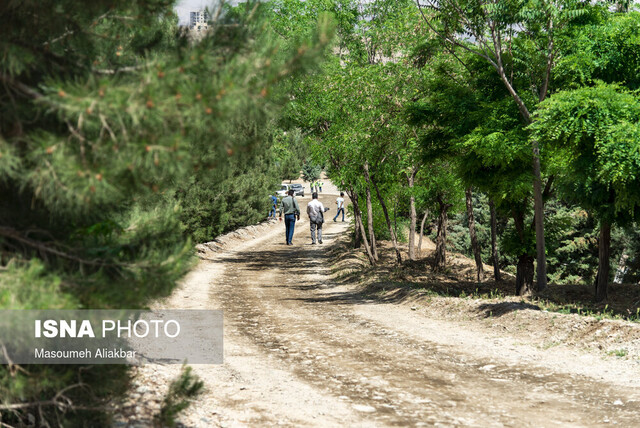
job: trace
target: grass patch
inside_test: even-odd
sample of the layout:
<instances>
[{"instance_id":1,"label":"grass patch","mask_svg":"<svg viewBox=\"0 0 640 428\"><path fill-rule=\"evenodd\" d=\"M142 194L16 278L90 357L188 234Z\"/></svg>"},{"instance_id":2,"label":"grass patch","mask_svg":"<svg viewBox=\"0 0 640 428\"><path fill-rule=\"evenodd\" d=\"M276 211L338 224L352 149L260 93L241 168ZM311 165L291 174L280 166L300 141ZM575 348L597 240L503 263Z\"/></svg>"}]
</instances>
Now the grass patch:
<instances>
[{"instance_id":1,"label":"grass patch","mask_svg":"<svg viewBox=\"0 0 640 428\"><path fill-rule=\"evenodd\" d=\"M607 352L607 355L611 356L615 356L621 358L627 356L628 352L626 349L619 349L615 350L612 350Z\"/></svg>"}]
</instances>

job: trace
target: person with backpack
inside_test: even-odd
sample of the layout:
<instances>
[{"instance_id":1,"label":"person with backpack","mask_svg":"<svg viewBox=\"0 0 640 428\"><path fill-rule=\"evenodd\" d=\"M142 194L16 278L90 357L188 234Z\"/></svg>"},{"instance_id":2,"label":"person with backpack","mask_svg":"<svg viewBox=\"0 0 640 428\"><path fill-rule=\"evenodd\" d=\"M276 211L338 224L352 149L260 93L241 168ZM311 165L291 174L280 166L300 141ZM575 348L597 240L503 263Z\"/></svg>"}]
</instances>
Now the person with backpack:
<instances>
[{"instance_id":1,"label":"person with backpack","mask_svg":"<svg viewBox=\"0 0 640 428\"><path fill-rule=\"evenodd\" d=\"M296 219L300 221L300 211L298 203L294 196L294 189L288 189L288 195L282 199L281 204L280 219L284 214L285 227L286 245L293 245L292 242Z\"/></svg>"},{"instance_id":2,"label":"person with backpack","mask_svg":"<svg viewBox=\"0 0 640 428\"><path fill-rule=\"evenodd\" d=\"M322 237L322 228L324 221L324 212L328 211L318 199L318 193L314 192L312 195L312 200L308 203L307 208L307 213L309 217L312 244L316 244L316 235L318 244L323 244Z\"/></svg>"}]
</instances>

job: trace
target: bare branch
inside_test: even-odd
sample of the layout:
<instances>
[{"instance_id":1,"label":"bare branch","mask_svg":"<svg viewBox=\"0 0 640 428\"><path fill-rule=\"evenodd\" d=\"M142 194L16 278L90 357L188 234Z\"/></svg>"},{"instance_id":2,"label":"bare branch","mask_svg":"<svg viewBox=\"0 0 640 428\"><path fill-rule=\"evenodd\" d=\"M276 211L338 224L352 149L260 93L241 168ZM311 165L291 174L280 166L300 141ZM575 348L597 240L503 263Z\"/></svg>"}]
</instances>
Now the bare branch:
<instances>
[{"instance_id":1,"label":"bare branch","mask_svg":"<svg viewBox=\"0 0 640 428\"><path fill-rule=\"evenodd\" d=\"M548 38L549 36L547 51L547 61L545 73L542 86L539 97L539 102L543 101L546 97L548 90L552 67L553 67L554 53L555 53L554 48L553 27L554 23L552 18L550 17L548 27Z\"/></svg>"},{"instance_id":2,"label":"bare branch","mask_svg":"<svg viewBox=\"0 0 640 428\"><path fill-rule=\"evenodd\" d=\"M110 135L111 138L113 142L117 142L117 139L114 133L109 126L104 115L100 114L99 116L104 129L106 129Z\"/></svg>"},{"instance_id":3,"label":"bare branch","mask_svg":"<svg viewBox=\"0 0 640 428\"><path fill-rule=\"evenodd\" d=\"M65 120L66 123L71 134L77 138L82 142L84 142L87 140L86 139L83 135L79 133L79 131L74 128L68 120Z\"/></svg>"},{"instance_id":4,"label":"bare branch","mask_svg":"<svg viewBox=\"0 0 640 428\"><path fill-rule=\"evenodd\" d=\"M127 72L131 72L146 68L146 67L150 65L151 64L141 64L143 65L134 66L130 66L112 69L92 69L93 72L100 74L109 75L113 75L120 72L126 73Z\"/></svg>"},{"instance_id":5,"label":"bare branch","mask_svg":"<svg viewBox=\"0 0 640 428\"><path fill-rule=\"evenodd\" d=\"M479 56L483 58L489 62L493 66L497 68L497 66L493 60L483 50L482 52L471 48L466 44L461 42L454 38L448 36L441 32L437 30L429 19L425 15L419 0L416 0L416 3L423 19L427 25L438 37L444 41L449 43L455 46L461 47L469 52Z\"/></svg>"},{"instance_id":6,"label":"bare branch","mask_svg":"<svg viewBox=\"0 0 640 428\"><path fill-rule=\"evenodd\" d=\"M62 402L54 399L52 400L36 401L32 402L0 405L0 410L16 410L25 409L38 406L55 406L61 408L64 410L82 410L101 411L105 408L101 406L94 407L90 406L81 406L75 405L68 403ZM69 398L63 397L67 400Z\"/></svg>"},{"instance_id":7,"label":"bare branch","mask_svg":"<svg viewBox=\"0 0 640 428\"><path fill-rule=\"evenodd\" d=\"M29 375L29 372L20 366L16 364L12 361L4 344L4 343L0 342L0 344L4 358L4 359L7 363L9 372L12 377L18 372L21 372L26 374Z\"/></svg>"},{"instance_id":8,"label":"bare branch","mask_svg":"<svg viewBox=\"0 0 640 428\"><path fill-rule=\"evenodd\" d=\"M49 46L52 44L57 42L70 35L74 34L74 31L70 30L68 30L60 36L50 41L48 41L43 43L43 46Z\"/></svg>"}]
</instances>

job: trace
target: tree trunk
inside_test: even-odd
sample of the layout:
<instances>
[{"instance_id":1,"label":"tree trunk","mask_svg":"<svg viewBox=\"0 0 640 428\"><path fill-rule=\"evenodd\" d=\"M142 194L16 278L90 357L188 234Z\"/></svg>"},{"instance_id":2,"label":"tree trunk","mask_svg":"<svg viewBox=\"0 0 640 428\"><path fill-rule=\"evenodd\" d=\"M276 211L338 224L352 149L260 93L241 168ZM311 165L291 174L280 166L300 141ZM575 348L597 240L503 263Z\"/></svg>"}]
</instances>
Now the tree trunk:
<instances>
[{"instance_id":1,"label":"tree trunk","mask_svg":"<svg viewBox=\"0 0 640 428\"><path fill-rule=\"evenodd\" d=\"M361 247L362 243L362 239L360 233L360 229L356 221L355 226L354 235L355 233L354 242L354 248L357 249ZM355 210L354 212L354 217L355 215Z\"/></svg>"},{"instance_id":2,"label":"tree trunk","mask_svg":"<svg viewBox=\"0 0 640 428\"><path fill-rule=\"evenodd\" d=\"M369 237L369 241L374 259L378 261L377 242L375 236L373 220L373 211L371 198L371 194L369 185L367 185L366 190L366 196L367 216L368 224L367 222Z\"/></svg>"},{"instance_id":3,"label":"tree trunk","mask_svg":"<svg viewBox=\"0 0 640 428\"><path fill-rule=\"evenodd\" d=\"M538 142L534 140L532 143L533 149L534 196L535 227L536 235L537 273L537 291L539 292L545 289L547 284L544 227L544 204L542 194L542 188L541 171Z\"/></svg>"},{"instance_id":4,"label":"tree trunk","mask_svg":"<svg viewBox=\"0 0 640 428\"><path fill-rule=\"evenodd\" d=\"M417 216L415 204L415 198L413 193L410 198L410 226L408 243L409 247L408 256L410 260L416 260L415 245L415 237L417 220ZM409 176L408 181L410 191L413 191L414 180L413 176Z\"/></svg>"},{"instance_id":5,"label":"tree trunk","mask_svg":"<svg viewBox=\"0 0 640 428\"><path fill-rule=\"evenodd\" d=\"M537 290L541 291L545 289L547 285L544 228L544 204L542 194L542 184L539 145L537 141L533 139L532 144L533 187L534 193L534 203L536 242L537 268ZM524 102L513 87L506 75L500 61L497 71L503 82L516 103L521 114L528 125L533 122L532 118Z\"/></svg>"},{"instance_id":6,"label":"tree trunk","mask_svg":"<svg viewBox=\"0 0 640 428\"><path fill-rule=\"evenodd\" d=\"M346 191L347 195L348 195L352 202L354 214L354 248L357 249L361 247L362 243L362 239L359 225L357 219L358 219L356 205L357 207L357 195L356 195L349 191Z\"/></svg>"},{"instance_id":7,"label":"tree trunk","mask_svg":"<svg viewBox=\"0 0 640 428\"><path fill-rule=\"evenodd\" d=\"M353 207L354 211L355 223L356 230L359 230L361 238L365 248L366 253L371 265L375 265L376 261L373 256L366 234L362 220L362 214L359 208L357 193L352 189L348 194L351 200Z\"/></svg>"},{"instance_id":8,"label":"tree trunk","mask_svg":"<svg viewBox=\"0 0 640 428\"><path fill-rule=\"evenodd\" d=\"M619 13L627 13L629 12L629 8L630 2L628 1L623 1L619 0L615 2L616 4L616 12Z\"/></svg>"},{"instance_id":9,"label":"tree trunk","mask_svg":"<svg viewBox=\"0 0 640 428\"><path fill-rule=\"evenodd\" d=\"M516 295L521 296L526 295L531 293L533 289L534 268L533 264L534 258L527 254L521 254L518 259L516 277ZM526 236L524 227L524 212L519 212L514 210L513 214L514 224L522 245L526 245Z\"/></svg>"},{"instance_id":10,"label":"tree trunk","mask_svg":"<svg viewBox=\"0 0 640 428\"><path fill-rule=\"evenodd\" d=\"M370 263L372 266L376 264L376 261L372 254L370 246L367 240L366 234L364 229L364 225L363 225L361 213L359 213L356 218L356 222L358 227L359 227L361 236L363 241L366 253Z\"/></svg>"},{"instance_id":11,"label":"tree trunk","mask_svg":"<svg viewBox=\"0 0 640 428\"><path fill-rule=\"evenodd\" d=\"M374 231L373 218L373 211L371 197L370 184L369 167L367 162L365 162L364 167L364 176L367 184L366 189L366 198L367 216L368 224L367 224L369 236L369 242L371 246L372 255L376 261L378 260L377 247L375 235Z\"/></svg>"},{"instance_id":12,"label":"tree trunk","mask_svg":"<svg viewBox=\"0 0 640 428\"><path fill-rule=\"evenodd\" d=\"M394 199L393 209L394 219L393 224L395 235L396 237L400 236L398 234L397 217L398 218L397 212L398 204L398 200L397 195Z\"/></svg>"},{"instance_id":13,"label":"tree trunk","mask_svg":"<svg viewBox=\"0 0 640 428\"><path fill-rule=\"evenodd\" d=\"M422 243L424 232L424 227L429 211L425 210L421 223L419 240L418 245L418 257L421 257L421 251Z\"/></svg>"},{"instance_id":14,"label":"tree trunk","mask_svg":"<svg viewBox=\"0 0 640 428\"><path fill-rule=\"evenodd\" d=\"M599 262L599 267L596 281L595 296L597 302L601 302L607 299L607 289L609 277L610 265L611 224L605 220L601 220L600 231L600 236L598 244Z\"/></svg>"},{"instance_id":15,"label":"tree trunk","mask_svg":"<svg viewBox=\"0 0 640 428\"><path fill-rule=\"evenodd\" d=\"M489 201L491 220L491 237L492 253L494 276L495 281L501 281L501 275L499 267L499 251L497 245L497 219L495 207L493 200Z\"/></svg>"},{"instance_id":16,"label":"tree trunk","mask_svg":"<svg viewBox=\"0 0 640 428\"><path fill-rule=\"evenodd\" d=\"M438 199L439 208L438 227L436 245L434 266L436 269L440 269L446 266L446 254L447 232L448 210L452 205L443 203L439 197Z\"/></svg>"},{"instance_id":17,"label":"tree trunk","mask_svg":"<svg viewBox=\"0 0 640 428\"><path fill-rule=\"evenodd\" d=\"M472 188L468 187L465 191L466 201L466 206L468 218L469 228L469 232L471 243L471 245L475 260L477 276L477 282L484 282L484 271L481 254L480 248L478 244L477 239L475 228L475 221L473 211Z\"/></svg>"},{"instance_id":18,"label":"tree trunk","mask_svg":"<svg viewBox=\"0 0 640 428\"><path fill-rule=\"evenodd\" d=\"M416 248L415 238L417 222L417 215L415 207L415 197L411 195L410 200L410 224L409 237L408 241L409 249L408 256L410 260L416 260L416 255L415 246Z\"/></svg>"},{"instance_id":19,"label":"tree trunk","mask_svg":"<svg viewBox=\"0 0 640 428\"><path fill-rule=\"evenodd\" d=\"M395 232L389 216L386 204L381 194L377 185L373 179L371 181L375 188L377 197L381 205L385 218L390 234L392 242L394 248L396 253L397 261L400 264L402 261L402 257L398 245Z\"/></svg>"},{"instance_id":20,"label":"tree trunk","mask_svg":"<svg viewBox=\"0 0 640 428\"><path fill-rule=\"evenodd\" d=\"M533 264L534 258L526 254L519 256L517 267L516 280L516 295L521 296L527 295L531 293L533 289L534 266Z\"/></svg>"}]
</instances>

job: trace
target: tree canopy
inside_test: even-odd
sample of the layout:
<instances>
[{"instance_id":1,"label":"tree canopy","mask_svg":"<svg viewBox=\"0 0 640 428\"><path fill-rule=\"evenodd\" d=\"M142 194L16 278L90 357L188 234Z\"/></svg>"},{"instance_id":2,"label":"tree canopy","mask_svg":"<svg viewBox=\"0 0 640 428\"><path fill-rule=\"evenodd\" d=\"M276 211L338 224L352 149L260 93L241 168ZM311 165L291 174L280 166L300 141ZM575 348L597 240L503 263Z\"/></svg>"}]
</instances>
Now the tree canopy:
<instances>
[{"instance_id":1,"label":"tree canopy","mask_svg":"<svg viewBox=\"0 0 640 428\"><path fill-rule=\"evenodd\" d=\"M320 19L301 41L286 45L268 31L259 16L224 8L212 13L217 18L206 34L194 39L178 27L172 1L159 0L78 2L67 1L3 2L0 9L4 21L0 29L0 181L0 302L5 309L142 308L155 298L167 295L193 264L192 238L206 240L226 230L256 222L267 216L267 195L279 179L268 125L287 98L278 85L315 66L332 34L330 22ZM81 367L40 365L26 372L3 368L0 383L4 403L46 401L75 382ZM95 407L124 383L125 370L104 366L94 369L88 381L95 393L87 395L80 388L70 387L67 396L80 411L55 399L41 410L42 424L63 416L73 425L84 418L92 425L102 425L100 413L80 410ZM18 410L6 421L22 424L29 412Z\"/></svg>"}]
</instances>

